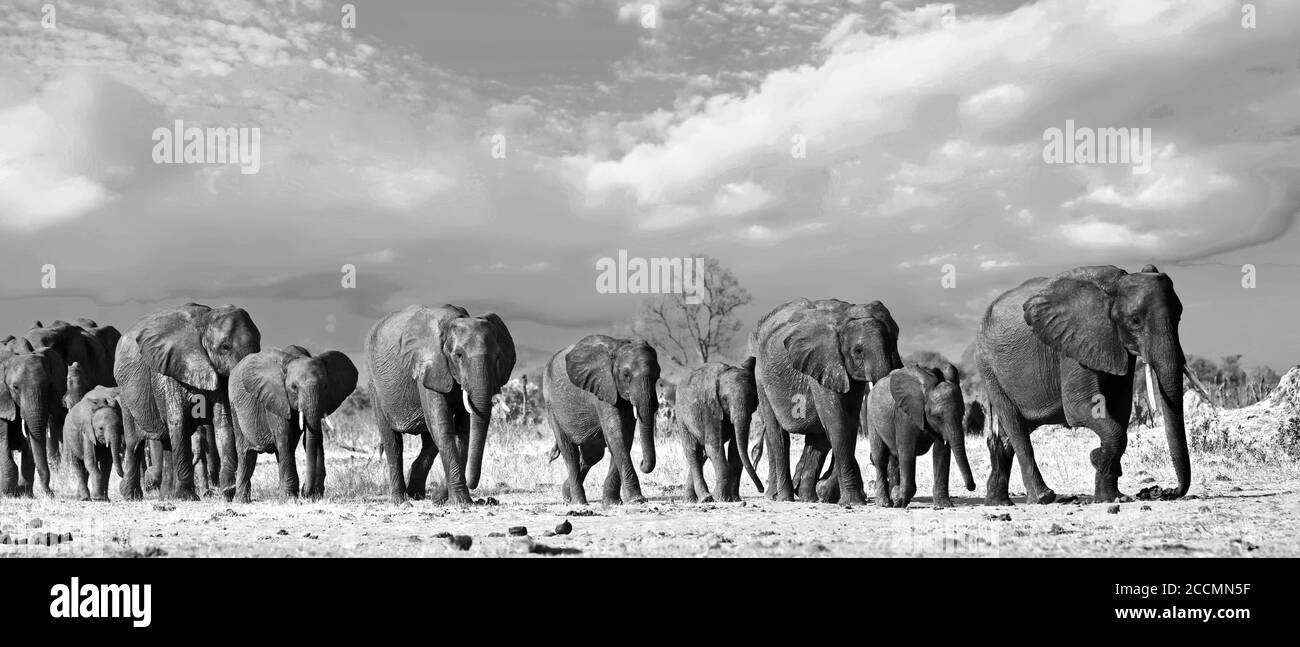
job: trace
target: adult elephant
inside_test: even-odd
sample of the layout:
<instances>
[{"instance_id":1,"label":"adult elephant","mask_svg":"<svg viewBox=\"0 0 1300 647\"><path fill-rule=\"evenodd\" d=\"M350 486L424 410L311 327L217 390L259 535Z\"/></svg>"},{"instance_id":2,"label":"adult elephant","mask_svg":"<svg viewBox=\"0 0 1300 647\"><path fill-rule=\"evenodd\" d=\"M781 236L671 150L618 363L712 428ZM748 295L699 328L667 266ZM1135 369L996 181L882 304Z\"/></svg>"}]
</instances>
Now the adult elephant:
<instances>
[{"instance_id":1,"label":"adult elephant","mask_svg":"<svg viewBox=\"0 0 1300 647\"><path fill-rule=\"evenodd\" d=\"M325 467L322 426L325 417L334 412L355 389L358 377L357 369L350 359L341 352L332 350L313 356L301 346L289 346L283 349L273 348L249 355L237 365L231 375L230 396L234 411L238 465L236 480L236 498L243 503L250 500L249 483L255 466L257 453L275 453L279 464L281 491L287 498L299 497L299 482L295 457L297 442L306 433L306 483L302 493L307 498L318 498L324 494Z\"/></svg>"},{"instance_id":2,"label":"adult elephant","mask_svg":"<svg viewBox=\"0 0 1300 647\"><path fill-rule=\"evenodd\" d=\"M1189 374L1177 331L1183 308L1169 276L1148 265L1134 275L1114 266L1078 267L1051 278L1035 277L996 298L986 311L976 339L976 360L988 394L994 432L987 437L992 467L985 500L987 505L1011 505L1008 490L1012 456L1018 458L1029 503L1051 503L1057 496L1043 481L1030 441L1030 433L1043 424L1089 427L1100 437L1100 446L1090 452L1095 474L1095 501L1112 501L1123 497L1117 486L1131 412L1135 359L1138 355L1153 368L1164 414L1164 427L1179 486L1161 491L1164 498L1182 497L1191 485L1191 471L1184 425L1182 375Z\"/></svg>"},{"instance_id":3,"label":"adult elephant","mask_svg":"<svg viewBox=\"0 0 1300 647\"><path fill-rule=\"evenodd\" d=\"M426 497L426 480L435 458L441 453L447 498L458 506L471 504L470 491L478 486L493 397L509 379L516 360L515 345L506 324L494 313L475 318L460 306L446 305L438 307L414 305L382 317L371 329L365 343L365 359L370 375L370 393L382 447L387 459L390 496L394 503ZM420 435L423 448L411 465L408 478L402 478L402 440L400 434Z\"/></svg>"},{"instance_id":4,"label":"adult elephant","mask_svg":"<svg viewBox=\"0 0 1300 647\"><path fill-rule=\"evenodd\" d=\"M820 495L828 501L838 500L845 505L865 504L860 470L854 454L866 388L902 365L897 346L899 330L888 309L879 301L858 305L834 299L813 301L801 299L783 304L761 318L749 341L749 354L757 359L758 409L764 424L763 438L769 457L767 497L782 500L819 500L817 479L828 451L833 455L833 480L828 480ZM805 448L792 481L789 460L789 433L805 434Z\"/></svg>"},{"instance_id":5,"label":"adult elephant","mask_svg":"<svg viewBox=\"0 0 1300 647\"><path fill-rule=\"evenodd\" d=\"M46 347L34 349L26 339L10 339L0 346L0 421L0 494L11 496L33 494L37 485L42 495L52 498L46 440L52 411L67 411L62 408L67 382L66 368L62 359L54 349ZM21 478L12 457L12 451L21 451Z\"/></svg>"},{"instance_id":6,"label":"adult elephant","mask_svg":"<svg viewBox=\"0 0 1300 647\"><path fill-rule=\"evenodd\" d=\"M605 447L609 448L613 465L607 472L602 499L605 505L645 502L630 456L634 433L639 431L642 454L639 468L648 474L655 468L656 458L654 439L658 401L655 386L661 374L655 349L643 340L618 339L603 335L590 335L556 353L546 365L543 376L543 391L556 444L551 454L563 457L569 474L561 493L565 502L587 504L583 482L590 468L604 457Z\"/></svg>"},{"instance_id":7,"label":"adult elephant","mask_svg":"<svg viewBox=\"0 0 1300 647\"><path fill-rule=\"evenodd\" d=\"M190 302L182 306L158 310L140 319L123 335L117 349L115 368L125 432L125 469L120 491L126 500L142 498L141 473L146 442L160 441L162 478L160 497L196 500L190 438L201 423L212 424L224 459L220 469L222 496L233 499L234 461L234 439L226 380L237 363L247 355L260 351L260 333L247 312L230 304L214 308Z\"/></svg>"},{"instance_id":8,"label":"adult elephant","mask_svg":"<svg viewBox=\"0 0 1300 647\"><path fill-rule=\"evenodd\" d=\"M101 385L111 386L114 382L112 374L112 361L101 335L106 339L111 337L108 330L96 333L97 326L89 328L57 319L48 325L42 325L39 320L23 336L33 348L49 347L55 350L70 369L74 364L79 365L78 379L84 379L90 387ZM58 462L60 457L64 423L67 407L57 407L51 411L49 432L46 436L47 454L51 461ZM91 324L95 322L88 320L83 320Z\"/></svg>"}]
</instances>

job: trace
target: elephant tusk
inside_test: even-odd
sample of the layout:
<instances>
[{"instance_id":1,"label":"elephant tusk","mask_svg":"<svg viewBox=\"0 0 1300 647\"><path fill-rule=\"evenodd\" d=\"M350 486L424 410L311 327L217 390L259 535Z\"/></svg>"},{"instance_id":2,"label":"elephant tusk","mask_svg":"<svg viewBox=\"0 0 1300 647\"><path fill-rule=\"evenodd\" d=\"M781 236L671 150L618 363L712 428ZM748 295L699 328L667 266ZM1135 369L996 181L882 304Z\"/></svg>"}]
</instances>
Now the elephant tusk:
<instances>
[{"instance_id":1,"label":"elephant tusk","mask_svg":"<svg viewBox=\"0 0 1300 647\"><path fill-rule=\"evenodd\" d=\"M25 420L25 416L20 415L20 419L21 429L27 433L30 433L30 428L26 424Z\"/></svg>"},{"instance_id":2,"label":"elephant tusk","mask_svg":"<svg viewBox=\"0 0 1300 647\"><path fill-rule=\"evenodd\" d=\"M328 429L331 433L335 431L335 427L329 419L328 416L324 416L322 419Z\"/></svg>"},{"instance_id":3,"label":"elephant tusk","mask_svg":"<svg viewBox=\"0 0 1300 647\"><path fill-rule=\"evenodd\" d=\"M637 409L636 405L633 405L633 409L634 419L639 420L640 420L637 410Z\"/></svg>"},{"instance_id":4,"label":"elephant tusk","mask_svg":"<svg viewBox=\"0 0 1300 647\"><path fill-rule=\"evenodd\" d=\"M472 412L468 396L468 392L462 388L462 400L463 406L467 412Z\"/></svg>"},{"instance_id":5,"label":"elephant tusk","mask_svg":"<svg viewBox=\"0 0 1300 647\"><path fill-rule=\"evenodd\" d=\"M298 425L300 429L304 428L304 416L301 410L299 410L298 415Z\"/></svg>"},{"instance_id":6,"label":"elephant tusk","mask_svg":"<svg viewBox=\"0 0 1300 647\"><path fill-rule=\"evenodd\" d=\"M1151 366L1148 362L1145 366L1146 387L1148 403L1153 416L1158 415L1160 408L1156 400L1154 390L1154 384L1156 380Z\"/></svg>"}]
</instances>

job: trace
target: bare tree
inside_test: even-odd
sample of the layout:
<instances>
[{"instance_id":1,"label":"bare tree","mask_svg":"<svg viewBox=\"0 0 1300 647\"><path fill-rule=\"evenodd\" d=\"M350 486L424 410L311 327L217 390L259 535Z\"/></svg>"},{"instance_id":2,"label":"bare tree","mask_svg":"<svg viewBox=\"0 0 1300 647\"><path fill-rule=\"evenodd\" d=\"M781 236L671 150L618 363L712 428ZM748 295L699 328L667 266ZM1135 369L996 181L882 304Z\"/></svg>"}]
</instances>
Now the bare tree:
<instances>
[{"instance_id":1,"label":"bare tree","mask_svg":"<svg viewBox=\"0 0 1300 647\"><path fill-rule=\"evenodd\" d=\"M632 327L634 333L646 339L678 365L687 367L718 359L732 350L742 323L735 310L751 302L751 294L740 285L730 270L722 266L717 259L697 254L693 257L704 258L701 303L688 303L688 294L666 294L650 297L643 302Z\"/></svg>"}]
</instances>

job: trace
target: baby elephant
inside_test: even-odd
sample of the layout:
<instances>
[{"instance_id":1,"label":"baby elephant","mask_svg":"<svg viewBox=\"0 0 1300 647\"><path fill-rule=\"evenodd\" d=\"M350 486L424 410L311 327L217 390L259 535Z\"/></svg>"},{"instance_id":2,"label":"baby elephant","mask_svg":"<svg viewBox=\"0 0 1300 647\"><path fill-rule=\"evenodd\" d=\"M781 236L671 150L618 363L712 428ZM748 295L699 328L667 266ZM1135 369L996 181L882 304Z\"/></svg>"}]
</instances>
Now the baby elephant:
<instances>
[{"instance_id":1,"label":"baby elephant","mask_svg":"<svg viewBox=\"0 0 1300 647\"><path fill-rule=\"evenodd\" d=\"M748 451L750 424L759 402L754 374L755 359L750 357L741 368L718 362L710 362L693 369L676 390L675 419L685 432L681 437L689 469L689 481L686 485L687 500L707 502L714 500L703 478L702 467L705 456L713 463L721 502L740 502L741 464L761 494L764 488L753 467ZM724 455L724 444L730 445Z\"/></svg>"},{"instance_id":2,"label":"baby elephant","mask_svg":"<svg viewBox=\"0 0 1300 647\"><path fill-rule=\"evenodd\" d=\"M97 386L88 391L69 411L64 424L64 449L75 472L79 496L81 500L107 501L110 464L121 478L123 472L122 465L124 432L117 388Z\"/></svg>"},{"instance_id":3,"label":"baby elephant","mask_svg":"<svg viewBox=\"0 0 1300 647\"><path fill-rule=\"evenodd\" d=\"M863 424L868 431L872 463L876 472L876 505L905 508L916 493L915 460L935 445L933 457L933 499L935 508L952 506L948 488L950 453L955 455L967 489L973 491L975 487L964 445L963 424L964 402L956 369L948 363L941 370L912 365L894 370L871 389L862 412ZM896 486L891 502L890 478L891 466L897 466Z\"/></svg>"},{"instance_id":4,"label":"baby elephant","mask_svg":"<svg viewBox=\"0 0 1300 647\"><path fill-rule=\"evenodd\" d=\"M250 482L255 466L257 453L275 453L279 464L281 492L284 496L295 498L299 496L299 481L295 461L296 446L302 434L306 433L306 481L302 496L317 498L324 494L325 465L321 426L325 417L336 410L355 389L358 378L357 368L346 355L337 351L327 351L314 356L300 346L289 346L283 349L270 348L247 356L232 369L229 382L230 399L234 413L236 450L238 460L235 497L241 502L250 502Z\"/></svg>"}]
</instances>

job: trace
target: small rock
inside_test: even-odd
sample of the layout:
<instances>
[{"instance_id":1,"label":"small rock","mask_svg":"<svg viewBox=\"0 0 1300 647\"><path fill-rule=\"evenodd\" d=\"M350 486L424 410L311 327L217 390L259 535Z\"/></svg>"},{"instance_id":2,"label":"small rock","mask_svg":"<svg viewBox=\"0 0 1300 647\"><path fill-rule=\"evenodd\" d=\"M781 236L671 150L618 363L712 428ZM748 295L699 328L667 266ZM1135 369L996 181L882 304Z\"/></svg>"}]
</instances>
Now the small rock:
<instances>
[{"instance_id":1,"label":"small rock","mask_svg":"<svg viewBox=\"0 0 1300 647\"><path fill-rule=\"evenodd\" d=\"M487 497L485 500L487 506L496 506L501 505L499 501L493 497Z\"/></svg>"},{"instance_id":2,"label":"small rock","mask_svg":"<svg viewBox=\"0 0 1300 647\"><path fill-rule=\"evenodd\" d=\"M289 534L287 530L283 529L279 529L276 534L282 536L286 536Z\"/></svg>"},{"instance_id":3,"label":"small rock","mask_svg":"<svg viewBox=\"0 0 1300 647\"><path fill-rule=\"evenodd\" d=\"M508 531L509 535L519 537L528 535L527 527L523 526L515 526L509 528Z\"/></svg>"},{"instance_id":4,"label":"small rock","mask_svg":"<svg viewBox=\"0 0 1300 647\"><path fill-rule=\"evenodd\" d=\"M1118 514L1120 511L1120 504L1113 504L1108 507L1107 512L1109 514Z\"/></svg>"},{"instance_id":5,"label":"small rock","mask_svg":"<svg viewBox=\"0 0 1300 647\"><path fill-rule=\"evenodd\" d=\"M1053 523L1049 530L1049 534L1054 535L1068 534L1066 533L1070 532L1060 525L1055 523Z\"/></svg>"},{"instance_id":6,"label":"small rock","mask_svg":"<svg viewBox=\"0 0 1300 647\"><path fill-rule=\"evenodd\" d=\"M1215 476L1215 481L1231 481L1232 479L1228 476L1224 474L1219 474Z\"/></svg>"},{"instance_id":7,"label":"small rock","mask_svg":"<svg viewBox=\"0 0 1300 647\"><path fill-rule=\"evenodd\" d=\"M311 540L319 539L319 535L309 532L302 534L302 538L309 539L313 539Z\"/></svg>"},{"instance_id":8,"label":"small rock","mask_svg":"<svg viewBox=\"0 0 1300 647\"><path fill-rule=\"evenodd\" d=\"M453 537L452 533L446 531L442 531L433 535L434 538L449 539Z\"/></svg>"},{"instance_id":9,"label":"small rock","mask_svg":"<svg viewBox=\"0 0 1300 647\"><path fill-rule=\"evenodd\" d=\"M588 509L580 509L578 510L570 510L566 512L566 516L577 517L582 517L599 516L594 510Z\"/></svg>"},{"instance_id":10,"label":"small rock","mask_svg":"<svg viewBox=\"0 0 1300 647\"><path fill-rule=\"evenodd\" d=\"M1066 504L1077 503L1080 498L1076 495L1064 495L1056 498L1055 502L1059 504Z\"/></svg>"},{"instance_id":11,"label":"small rock","mask_svg":"<svg viewBox=\"0 0 1300 647\"><path fill-rule=\"evenodd\" d=\"M171 503L157 503L152 506L154 511L164 512L171 511L175 511L175 505Z\"/></svg>"},{"instance_id":12,"label":"small rock","mask_svg":"<svg viewBox=\"0 0 1300 647\"><path fill-rule=\"evenodd\" d=\"M1011 514L1007 513L1000 514L985 514L984 518L988 520L1000 521L1004 521L1008 522L1012 520Z\"/></svg>"},{"instance_id":13,"label":"small rock","mask_svg":"<svg viewBox=\"0 0 1300 647\"><path fill-rule=\"evenodd\" d=\"M568 520L564 520L559 524L555 528L554 533L558 535L566 535L571 533L573 528L572 524Z\"/></svg>"},{"instance_id":14,"label":"small rock","mask_svg":"<svg viewBox=\"0 0 1300 647\"><path fill-rule=\"evenodd\" d=\"M1235 486L1229 489L1230 492L1240 492L1244 489L1238 486Z\"/></svg>"},{"instance_id":15,"label":"small rock","mask_svg":"<svg viewBox=\"0 0 1300 647\"><path fill-rule=\"evenodd\" d=\"M498 531L494 531L487 534L488 538L495 538L506 537L505 533L503 533Z\"/></svg>"},{"instance_id":16,"label":"small rock","mask_svg":"<svg viewBox=\"0 0 1300 647\"><path fill-rule=\"evenodd\" d=\"M30 528L39 528L43 526L43 521L39 518L33 518L28 522L27 526Z\"/></svg>"},{"instance_id":17,"label":"small rock","mask_svg":"<svg viewBox=\"0 0 1300 647\"><path fill-rule=\"evenodd\" d=\"M468 551L471 547L473 542L472 537L465 535L453 535L448 541L449 544L455 548L462 551Z\"/></svg>"},{"instance_id":18,"label":"small rock","mask_svg":"<svg viewBox=\"0 0 1300 647\"><path fill-rule=\"evenodd\" d=\"M1208 513L1212 512L1211 508L1208 506L1203 505L1198 508L1198 511L1204 513Z\"/></svg>"},{"instance_id":19,"label":"small rock","mask_svg":"<svg viewBox=\"0 0 1300 647\"><path fill-rule=\"evenodd\" d=\"M1153 508L1149 505L1142 505L1140 508L1141 511L1151 511L1152 509Z\"/></svg>"},{"instance_id":20,"label":"small rock","mask_svg":"<svg viewBox=\"0 0 1300 647\"><path fill-rule=\"evenodd\" d=\"M812 542L804 546L803 551L805 554L812 555L828 552L830 551L826 546L819 542Z\"/></svg>"}]
</instances>

